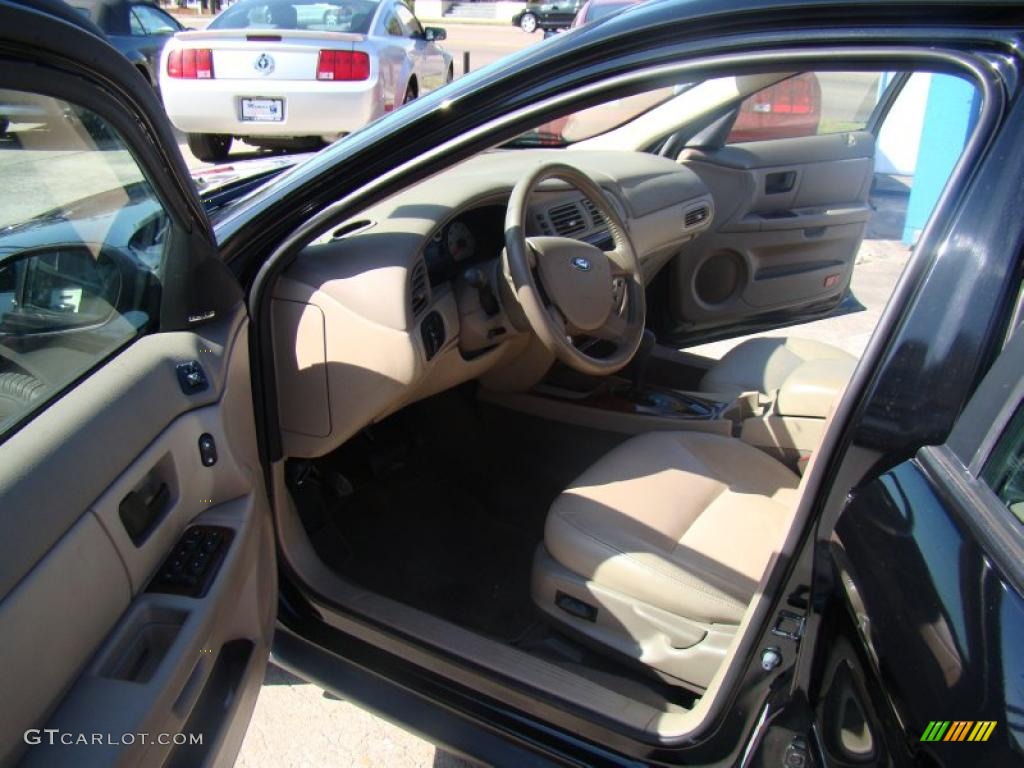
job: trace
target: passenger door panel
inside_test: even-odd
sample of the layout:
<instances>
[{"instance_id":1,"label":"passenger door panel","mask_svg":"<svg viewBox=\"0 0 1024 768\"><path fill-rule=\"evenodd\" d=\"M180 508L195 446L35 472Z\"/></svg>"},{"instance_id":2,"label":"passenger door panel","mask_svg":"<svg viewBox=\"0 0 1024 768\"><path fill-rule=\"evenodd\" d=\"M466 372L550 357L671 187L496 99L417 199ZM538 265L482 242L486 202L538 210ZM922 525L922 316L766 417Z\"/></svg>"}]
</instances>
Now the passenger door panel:
<instances>
[{"instance_id":1,"label":"passenger door panel","mask_svg":"<svg viewBox=\"0 0 1024 768\"><path fill-rule=\"evenodd\" d=\"M875 136L865 130L855 132L751 142L715 149L687 149L679 159L706 182L715 200L716 216L710 231L674 260L670 276L672 320L683 334L756 320L760 315L828 310L841 300L850 282L854 261L871 212L868 200L874 169Z\"/></svg>"}]
</instances>

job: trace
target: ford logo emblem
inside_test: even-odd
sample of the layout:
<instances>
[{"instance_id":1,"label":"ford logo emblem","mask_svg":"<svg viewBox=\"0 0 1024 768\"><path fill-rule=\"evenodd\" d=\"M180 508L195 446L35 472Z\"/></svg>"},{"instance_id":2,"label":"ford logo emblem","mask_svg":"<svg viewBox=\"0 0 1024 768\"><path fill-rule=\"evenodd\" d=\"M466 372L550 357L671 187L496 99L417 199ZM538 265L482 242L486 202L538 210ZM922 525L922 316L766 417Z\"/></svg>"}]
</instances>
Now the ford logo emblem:
<instances>
[{"instance_id":1,"label":"ford logo emblem","mask_svg":"<svg viewBox=\"0 0 1024 768\"><path fill-rule=\"evenodd\" d=\"M274 71L275 65L274 59L269 55L263 52L256 61L254 65L255 70L263 75L269 75Z\"/></svg>"},{"instance_id":2,"label":"ford logo emblem","mask_svg":"<svg viewBox=\"0 0 1024 768\"><path fill-rule=\"evenodd\" d=\"M585 272L591 270L591 263L586 257L574 257L571 262L572 266L578 270Z\"/></svg>"}]
</instances>

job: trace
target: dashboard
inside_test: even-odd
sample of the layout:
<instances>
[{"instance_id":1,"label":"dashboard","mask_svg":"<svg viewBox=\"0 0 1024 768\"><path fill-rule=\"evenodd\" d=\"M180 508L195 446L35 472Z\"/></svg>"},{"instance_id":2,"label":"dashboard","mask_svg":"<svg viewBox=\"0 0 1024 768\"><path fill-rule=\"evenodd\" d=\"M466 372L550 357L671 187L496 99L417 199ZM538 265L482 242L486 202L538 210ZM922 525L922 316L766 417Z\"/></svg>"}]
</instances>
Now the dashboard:
<instances>
[{"instance_id":1,"label":"dashboard","mask_svg":"<svg viewBox=\"0 0 1024 768\"><path fill-rule=\"evenodd\" d=\"M711 224L715 208L709 189L693 171L667 158L632 151L532 149L485 152L405 190L331 229L307 245L274 285L272 312L279 413L286 455L311 458L329 453L363 428L413 402L477 378L490 388L525 392L541 379L555 359L529 327L517 304L501 265L507 204L516 183L541 163L570 162L598 183L625 223L646 283L675 258L685 257L687 246ZM576 188L552 179L535 189L526 212L526 236L571 237L604 248L608 227L596 209Z\"/></svg>"}]
</instances>

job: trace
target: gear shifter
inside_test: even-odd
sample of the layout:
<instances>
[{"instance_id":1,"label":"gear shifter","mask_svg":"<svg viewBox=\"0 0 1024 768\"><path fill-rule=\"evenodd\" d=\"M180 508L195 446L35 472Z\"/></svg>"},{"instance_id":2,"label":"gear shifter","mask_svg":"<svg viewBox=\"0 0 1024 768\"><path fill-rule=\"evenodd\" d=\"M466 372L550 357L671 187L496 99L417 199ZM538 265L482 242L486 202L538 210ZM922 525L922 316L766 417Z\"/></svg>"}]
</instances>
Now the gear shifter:
<instances>
[{"instance_id":1,"label":"gear shifter","mask_svg":"<svg viewBox=\"0 0 1024 768\"><path fill-rule=\"evenodd\" d=\"M636 353L628 369L631 382L629 387L618 391L618 395L636 406L663 414L682 418L703 419L713 419L719 416L718 404L689 393L684 393L658 387L648 389L646 381L651 358L657 342L655 334L645 329Z\"/></svg>"}]
</instances>

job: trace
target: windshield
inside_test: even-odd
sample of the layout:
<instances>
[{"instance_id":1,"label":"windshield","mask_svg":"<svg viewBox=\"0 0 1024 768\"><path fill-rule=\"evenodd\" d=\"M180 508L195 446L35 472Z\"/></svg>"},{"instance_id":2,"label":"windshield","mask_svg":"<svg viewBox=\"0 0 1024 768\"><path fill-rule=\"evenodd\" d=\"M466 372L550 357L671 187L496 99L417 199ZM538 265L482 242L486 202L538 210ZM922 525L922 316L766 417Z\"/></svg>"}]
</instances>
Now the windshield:
<instances>
[{"instance_id":1,"label":"windshield","mask_svg":"<svg viewBox=\"0 0 1024 768\"><path fill-rule=\"evenodd\" d=\"M662 88L604 103L548 122L519 136L507 145L513 147L564 146L596 136L621 126L681 93L690 86L680 85Z\"/></svg>"},{"instance_id":2,"label":"windshield","mask_svg":"<svg viewBox=\"0 0 1024 768\"><path fill-rule=\"evenodd\" d=\"M367 34L378 5L377 0L337 0L330 2L313 2L270 0L241 0L209 23L208 29L238 30L245 29L307 30L344 32Z\"/></svg>"}]
</instances>

